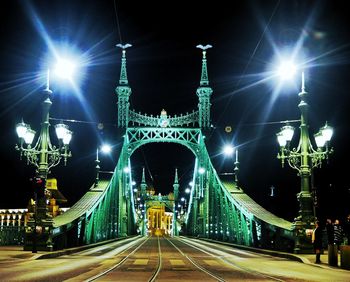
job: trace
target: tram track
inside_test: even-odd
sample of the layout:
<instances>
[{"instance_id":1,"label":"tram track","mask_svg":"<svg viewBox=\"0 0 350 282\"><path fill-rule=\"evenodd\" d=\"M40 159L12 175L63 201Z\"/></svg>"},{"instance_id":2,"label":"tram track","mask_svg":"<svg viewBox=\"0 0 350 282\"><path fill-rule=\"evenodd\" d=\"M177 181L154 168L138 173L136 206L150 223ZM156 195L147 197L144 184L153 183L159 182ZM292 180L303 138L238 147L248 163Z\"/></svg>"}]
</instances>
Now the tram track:
<instances>
[{"instance_id":1,"label":"tram track","mask_svg":"<svg viewBox=\"0 0 350 282\"><path fill-rule=\"evenodd\" d=\"M97 281L100 279L102 279L108 275L109 275L113 276L113 272L115 272L123 266L124 266L131 261L134 261L137 256L137 253L141 251L144 246L151 238L152 237L147 237L147 238L133 250L119 261L102 272L89 278L84 280L86 282ZM158 236L157 241L157 246L158 244L157 253L157 263L149 278L144 280L150 282L156 281L156 279L158 275L161 270L162 264L161 248L159 238ZM133 247L129 247L129 248L124 250L123 252L118 255L119 256L123 253L124 253L131 249Z\"/></svg>"},{"instance_id":2,"label":"tram track","mask_svg":"<svg viewBox=\"0 0 350 282\"><path fill-rule=\"evenodd\" d=\"M260 279L283 282L289 280L284 280L277 277L242 266L232 260L234 254L230 254L229 250L215 245L215 248L211 247L209 242L200 242L191 239L158 237L148 237L135 247L135 245L130 246L122 252L117 255L119 257L129 251L132 250L129 254L127 254L119 261L100 273L83 281L87 282L100 280L123 281L127 281L126 277L133 275L138 275L135 272L142 276L139 281L144 281L153 282L159 280L165 279L170 272L173 275L181 275L178 271L169 267L169 261L174 260L179 260L178 256L174 254L174 249L187 261L186 266L191 265L193 267L185 267L186 271L191 273L191 275L197 275L196 272L201 273L209 278L221 282L230 281L234 280L229 276L236 270L240 272L244 272L254 279ZM226 274L222 274L214 273L218 271L215 267L206 265L205 262L209 260L210 256L212 261L221 261L221 267L226 267ZM172 254L163 259L162 252L162 245L166 241L168 245L163 246L164 250ZM143 267L133 267L137 261L148 260ZM162 269L164 259L167 261L168 268ZM120 280L122 276L124 274L124 280ZM198 253L203 253L204 256L198 255ZM144 258L148 255L148 259ZM157 242L155 246L155 239ZM225 255L222 254L224 251Z\"/></svg>"},{"instance_id":3,"label":"tram track","mask_svg":"<svg viewBox=\"0 0 350 282\"><path fill-rule=\"evenodd\" d=\"M148 281L148 282L152 282L155 281L155 280L160 272L160 271L162 267L162 255L160 243L159 236L157 237L158 249L158 263L157 268L151 277Z\"/></svg>"},{"instance_id":4,"label":"tram track","mask_svg":"<svg viewBox=\"0 0 350 282\"><path fill-rule=\"evenodd\" d=\"M104 271L85 280L84 281L84 282L88 282L95 281L100 278L111 272L115 269L119 267L131 256L135 253L137 252L137 250L141 248L149 239L148 237L146 240L145 240L139 245L130 253L117 263L110 267ZM129 250L135 246L130 246L130 247L126 249L121 253L123 253Z\"/></svg>"},{"instance_id":5,"label":"tram track","mask_svg":"<svg viewBox=\"0 0 350 282\"><path fill-rule=\"evenodd\" d=\"M225 282L225 280L221 277L217 275L216 275L210 271L199 264L192 258L186 254L177 246L170 240L166 238L165 238L177 251L189 261L198 269L206 274L220 282Z\"/></svg>"},{"instance_id":6,"label":"tram track","mask_svg":"<svg viewBox=\"0 0 350 282\"><path fill-rule=\"evenodd\" d=\"M201 242L201 244L198 243L200 242L194 242L194 240L185 239L181 238L182 239L178 238L176 240L180 241L185 244L192 248L194 248L204 253L215 257L223 262L250 274L250 275L254 275L275 281L284 282L289 280L284 280L280 278L260 272L240 265L236 263L232 262L232 260L227 259L227 256L221 256L217 254L217 250L218 248L226 252L229 250L215 244L215 248L203 248L203 243L206 245L213 245L207 242Z\"/></svg>"},{"instance_id":7,"label":"tram track","mask_svg":"<svg viewBox=\"0 0 350 282\"><path fill-rule=\"evenodd\" d=\"M145 281L152 282L156 281L160 274L162 274L162 268L163 262L161 240L169 242L169 245L184 257L190 264L195 267L189 271L197 271L201 272L215 280L221 282L226 282L223 278L215 274L206 268L201 265L193 258L184 253L179 247L175 245L172 241L165 237L163 237L164 239L157 237L157 263L154 267L154 269L149 277L150 278L140 279L140 281ZM112 275L113 278L113 272L117 272L121 267L129 262L134 260L141 251L142 254L142 248L152 237L148 237L147 239L140 244L133 250L117 263L111 266L107 269L100 273L89 278L84 280L86 282L96 281L105 279L107 275ZM128 251L133 247L128 247L130 248L124 250L119 256L123 253Z\"/></svg>"}]
</instances>

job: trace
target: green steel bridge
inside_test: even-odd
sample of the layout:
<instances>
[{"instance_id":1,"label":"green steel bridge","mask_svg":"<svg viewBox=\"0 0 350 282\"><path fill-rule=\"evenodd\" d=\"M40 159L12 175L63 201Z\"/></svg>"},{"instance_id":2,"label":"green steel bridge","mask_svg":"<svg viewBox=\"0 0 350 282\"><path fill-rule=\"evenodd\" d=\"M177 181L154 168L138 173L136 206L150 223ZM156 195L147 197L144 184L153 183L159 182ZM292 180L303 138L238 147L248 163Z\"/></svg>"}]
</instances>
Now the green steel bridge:
<instances>
[{"instance_id":1,"label":"green steel bridge","mask_svg":"<svg viewBox=\"0 0 350 282\"><path fill-rule=\"evenodd\" d=\"M206 53L210 45L198 45L202 52L202 64L200 84L196 92L199 101L197 109L190 113L178 116L168 116L164 109L159 116L143 114L130 109L129 99L132 91L127 78L126 57L126 49L130 45L120 45L122 52L119 85L115 88L118 99L118 126L125 131L123 144L115 170L110 179L96 181L82 198L64 214L53 218L52 227L47 242L52 245L54 249L58 249L94 243L115 238L133 235L139 232L145 234L144 228L145 220L135 211L135 201L133 193L130 157L137 149L146 144L160 142L176 143L184 146L192 152L195 158L195 166L193 170L193 185L191 190L182 232L188 236L226 241L242 245L282 250L293 250L295 238L293 223L280 218L263 208L251 198L237 185L237 181L226 182L221 179L213 166L206 147L204 131L210 127L210 100L213 89L209 86ZM174 185L174 202L172 206L175 213L175 204L178 199L177 173ZM178 235L177 217L173 215L173 236ZM143 180L141 187L141 201L145 201L146 186Z\"/></svg>"}]
</instances>

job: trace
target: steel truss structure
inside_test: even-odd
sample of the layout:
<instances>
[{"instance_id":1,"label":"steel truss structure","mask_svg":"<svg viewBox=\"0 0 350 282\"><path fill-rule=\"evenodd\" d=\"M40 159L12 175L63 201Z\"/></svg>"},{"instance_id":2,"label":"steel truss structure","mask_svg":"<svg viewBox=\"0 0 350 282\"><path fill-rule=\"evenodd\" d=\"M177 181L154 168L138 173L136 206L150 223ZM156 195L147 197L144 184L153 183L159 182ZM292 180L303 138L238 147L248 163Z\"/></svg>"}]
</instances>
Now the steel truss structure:
<instances>
[{"instance_id":1,"label":"steel truss structure","mask_svg":"<svg viewBox=\"0 0 350 282\"><path fill-rule=\"evenodd\" d=\"M118 96L118 126L125 129L123 146L120 153L118 162L110 181L100 181L92 186L88 192L68 211L54 219L54 228L52 232L53 241L56 249L77 245L88 244L114 238L136 234L138 228L137 223L142 222L137 217L133 195L130 157L139 147L151 143L165 142L183 145L193 153L195 158L195 166L193 172L193 184L184 226L182 231L184 235L200 237L232 242L237 244L285 250L292 250L293 244L292 223L274 215L263 208L255 202L239 187L235 181L223 182L219 177L211 162L206 146L203 130L210 127L210 97L213 91L209 86L206 58L206 49L211 47L199 45L202 50L202 73L200 85L196 92L199 99L198 109L190 114L173 117L168 116L164 108L159 116L143 115L129 109L129 97L132 91L128 83L126 68L126 46L121 44L122 52L122 58L120 79L116 92ZM178 194L177 171L174 188L175 202ZM144 182L141 186L142 194L146 190Z\"/></svg>"}]
</instances>

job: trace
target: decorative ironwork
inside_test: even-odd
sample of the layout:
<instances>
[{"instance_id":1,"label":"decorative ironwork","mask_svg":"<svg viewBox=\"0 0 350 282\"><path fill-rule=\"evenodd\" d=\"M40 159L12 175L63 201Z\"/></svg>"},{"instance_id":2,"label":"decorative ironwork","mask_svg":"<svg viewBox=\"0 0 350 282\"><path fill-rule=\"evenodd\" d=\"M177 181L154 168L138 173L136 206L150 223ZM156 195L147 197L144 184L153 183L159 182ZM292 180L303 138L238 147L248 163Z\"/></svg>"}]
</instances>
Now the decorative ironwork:
<instances>
[{"instance_id":1,"label":"decorative ironwork","mask_svg":"<svg viewBox=\"0 0 350 282\"><path fill-rule=\"evenodd\" d=\"M202 70L201 75L200 86L197 90L197 95L199 98L198 109L199 107L199 126L202 128L209 128L210 126L210 109L211 105L210 101L210 97L213 91L211 87L209 87L209 83L207 67L206 52L207 49L212 47L211 45L207 45L205 46L201 45L197 45L197 49L198 48L202 49L202 56L203 54L202 63Z\"/></svg>"},{"instance_id":2,"label":"decorative ironwork","mask_svg":"<svg viewBox=\"0 0 350 282\"><path fill-rule=\"evenodd\" d=\"M154 127L161 126L162 122L165 119L160 115L156 116L138 113L130 109L129 114L129 121L131 124L131 126L147 126ZM199 113L198 111L194 111L191 113L186 113L186 115L175 116L173 117L169 115L167 115L167 123L166 127L175 127L190 126L194 126L198 123Z\"/></svg>"},{"instance_id":3,"label":"decorative ironwork","mask_svg":"<svg viewBox=\"0 0 350 282\"><path fill-rule=\"evenodd\" d=\"M118 97L118 126L121 127L127 127L129 122L129 108L130 104L129 102L129 98L132 92L128 82L126 64L126 49L132 46L131 44L127 44L123 45L118 43L117 47L122 48L122 58L120 75L119 84L116 88L115 91Z\"/></svg>"},{"instance_id":4,"label":"decorative ironwork","mask_svg":"<svg viewBox=\"0 0 350 282\"><path fill-rule=\"evenodd\" d=\"M139 147L145 144L153 142L170 142L177 143L183 145L187 147L196 154L200 151L200 147L198 143L202 136L201 130L194 128L190 129L186 128L144 128L127 128L126 133L128 145L128 151L130 155Z\"/></svg>"},{"instance_id":5,"label":"decorative ironwork","mask_svg":"<svg viewBox=\"0 0 350 282\"><path fill-rule=\"evenodd\" d=\"M68 126L61 124L56 124L56 131L59 142L59 147L52 145L50 140L49 129L50 125L49 120L49 113L52 103L50 99L52 91L47 88L43 91L46 97L42 105L43 111L40 135L34 147L31 147L32 140L28 141L25 135L31 135L31 139L34 138L35 131L31 130L29 125L25 124L23 121L17 125L17 132L19 133L20 145L16 145L14 148L20 152L20 157L25 156L27 160L27 164L32 164L37 168L36 172L38 177L47 178L51 168L58 165L63 157L63 159L66 166L67 159L72 156L68 148L69 142L72 136L72 132L68 130ZM59 132L64 133L61 136ZM24 147L25 142L27 146Z\"/></svg>"},{"instance_id":6,"label":"decorative ironwork","mask_svg":"<svg viewBox=\"0 0 350 282\"><path fill-rule=\"evenodd\" d=\"M298 214L294 222L294 229L296 240L294 248L294 252L311 251L312 247L311 240L306 235L306 229L313 229L315 222L315 214L313 206L313 200L310 189L310 184L312 169L316 167L320 167L324 159L328 159L329 154L333 153L333 149L328 149L328 144L333 133L332 129L326 124L315 136L315 140L318 146L317 150L314 149L309 138L308 109L307 98L308 94L305 90L304 72L302 73L301 92L298 94L300 98L300 102L298 106L301 114L300 123L300 137L298 147L290 149L290 142L293 136L294 128L288 124L281 129L277 136L278 141L280 144L280 151L276 157L281 160L283 166L286 159L290 167L298 171L298 176L300 176L300 186L301 190L297 196L300 207Z\"/></svg>"}]
</instances>

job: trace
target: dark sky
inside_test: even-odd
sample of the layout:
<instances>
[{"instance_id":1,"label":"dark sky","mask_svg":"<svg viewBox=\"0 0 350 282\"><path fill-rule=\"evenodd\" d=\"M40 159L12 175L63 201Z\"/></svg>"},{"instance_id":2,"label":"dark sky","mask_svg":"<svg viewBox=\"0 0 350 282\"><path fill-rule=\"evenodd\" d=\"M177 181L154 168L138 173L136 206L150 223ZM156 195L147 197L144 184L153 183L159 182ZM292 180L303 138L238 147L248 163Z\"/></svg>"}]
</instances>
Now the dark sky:
<instances>
[{"instance_id":1,"label":"dark sky","mask_svg":"<svg viewBox=\"0 0 350 282\"><path fill-rule=\"evenodd\" d=\"M52 100L51 117L83 121L69 124L74 133L71 145L72 157L65 167L61 165L52 169L52 175L58 179L59 188L72 205L88 190L94 179L94 163L96 147L105 139L114 145L114 155L101 157L101 170L112 170L117 161L122 139L122 131L115 126L117 122L117 98L114 91L119 78L121 52L115 45L122 42L134 44L127 52L129 82L132 89L131 107L141 112L156 115L164 108L171 115L189 112L197 108L196 90L199 84L201 65L201 51L194 47L198 44L210 44L214 47L207 52L210 85L214 91L212 97L212 122L214 129L207 133L207 146L217 173L233 172L233 160L223 158L220 152L224 143L231 141L240 148L240 184L251 197L266 208L291 221L297 212L296 193L300 191L299 179L295 171L286 166L283 170L277 157L278 145L275 136L281 126L278 121L299 119L299 89L284 88L276 96L274 91L276 83L272 79L259 83L267 76L266 71L278 49L294 44L303 36L304 40L302 46L308 58L306 87L309 93L310 131L311 137L326 121L336 129L332 142L335 152L322 167L314 170L314 182L319 194L319 216L343 216L350 211L350 185L347 175L349 157L350 129L348 123L349 99L348 83L350 78L349 21L345 1L244 1L238 2L216 1L209 5L202 1L177 1L88 1L4 1L0 5L1 36L0 55L0 98L2 178L0 208L24 208L29 198L28 179L34 175L34 168L19 160L19 154L14 148L17 141L15 126L22 118L38 132L40 127L42 97L39 90L44 82L43 66L52 49L67 42L86 56L85 65L79 71L85 76L78 82L76 90L51 80ZM132 156L133 174L139 184L143 165L147 171L147 181L153 184L157 192L170 192L175 171L178 167L182 191L187 187L193 171L194 156L183 146L171 144L153 144L142 147ZM229 124L234 132L228 135L224 129ZM275 188L275 197L269 197L272 184ZM103 131L97 128L97 123L104 123ZM292 144L297 146L298 130ZM52 143L57 144L53 131Z\"/></svg>"}]
</instances>

